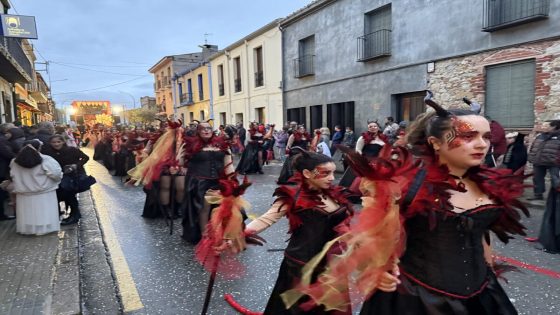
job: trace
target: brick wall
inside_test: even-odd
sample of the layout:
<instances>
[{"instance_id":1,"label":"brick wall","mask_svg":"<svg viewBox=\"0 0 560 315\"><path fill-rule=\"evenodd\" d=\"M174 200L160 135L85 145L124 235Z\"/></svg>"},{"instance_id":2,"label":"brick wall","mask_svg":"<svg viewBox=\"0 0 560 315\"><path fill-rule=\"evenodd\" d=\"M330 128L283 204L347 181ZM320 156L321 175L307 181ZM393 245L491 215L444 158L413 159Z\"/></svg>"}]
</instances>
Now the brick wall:
<instances>
[{"instance_id":1,"label":"brick wall","mask_svg":"<svg viewBox=\"0 0 560 315\"><path fill-rule=\"evenodd\" d=\"M463 106L461 99L464 96L477 99L483 105L485 101L485 66L530 59L535 59L536 66L534 111L535 115L535 129L539 130L543 122L550 119L560 119L560 39L535 43L520 45L516 47L491 51L462 57L439 61L435 62L435 71L428 74L428 88L433 91L437 100L443 105L449 107L458 107Z\"/></svg>"}]
</instances>

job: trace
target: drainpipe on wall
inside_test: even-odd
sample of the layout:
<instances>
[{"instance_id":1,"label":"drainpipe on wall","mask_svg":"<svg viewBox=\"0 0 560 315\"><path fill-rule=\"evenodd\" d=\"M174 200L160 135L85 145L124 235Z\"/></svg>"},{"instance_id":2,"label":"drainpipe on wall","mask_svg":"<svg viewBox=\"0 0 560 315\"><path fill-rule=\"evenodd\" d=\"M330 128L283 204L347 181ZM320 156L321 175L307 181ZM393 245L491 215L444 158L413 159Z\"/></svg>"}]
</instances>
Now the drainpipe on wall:
<instances>
[{"instance_id":1,"label":"drainpipe on wall","mask_svg":"<svg viewBox=\"0 0 560 315\"><path fill-rule=\"evenodd\" d=\"M15 85L15 83L12 83L11 86L11 111L10 116L11 114L9 121L6 118L6 122L13 122L17 121L17 104L16 99L17 101L17 95Z\"/></svg>"},{"instance_id":2,"label":"drainpipe on wall","mask_svg":"<svg viewBox=\"0 0 560 315\"><path fill-rule=\"evenodd\" d=\"M223 77L228 79L226 80L227 82L228 96L228 112L229 112L232 123L235 117L234 113L232 113L232 96L231 92L230 65L230 55L229 51L224 51L224 56L225 54L226 58L227 76ZM242 118L245 119L245 118L246 117Z\"/></svg>"},{"instance_id":3,"label":"drainpipe on wall","mask_svg":"<svg viewBox=\"0 0 560 315\"><path fill-rule=\"evenodd\" d=\"M247 92L247 101L246 109L248 118L249 116L249 121L251 121L250 119L252 115L250 110L251 106L250 101L251 103L250 84L250 78L249 80L250 75L249 68L248 45L248 41L246 40L244 41L245 47L246 62L247 78L246 90Z\"/></svg>"},{"instance_id":4,"label":"drainpipe on wall","mask_svg":"<svg viewBox=\"0 0 560 315\"><path fill-rule=\"evenodd\" d=\"M213 95L212 78L212 72L211 63L209 60L208 65L208 74L209 94L209 109L210 119L214 119L213 99Z\"/></svg>"},{"instance_id":5,"label":"drainpipe on wall","mask_svg":"<svg viewBox=\"0 0 560 315\"><path fill-rule=\"evenodd\" d=\"M175 90L176 86L177 75L175 73L172 78L172 93L173 111L174 119L178 118L177 117L177 101L176 103L177 94Z\"/></svg>"},{"instance_id":6,"label":"drainpipe on wall","mask_svg":"<svg viewBox=\"0 0 560 315\"><path fill-rule=\"evenodd\" d=\"M287 106L284 93L285 89L285 82L286 74L284 71L285 66L284 59L284 30L282 26L278 27L281 33L281 68L281 73L282 81L280 82L280 86L282 98L282 126L286 124L288 119L287 114Z\"/></svg>"}]
</instances>

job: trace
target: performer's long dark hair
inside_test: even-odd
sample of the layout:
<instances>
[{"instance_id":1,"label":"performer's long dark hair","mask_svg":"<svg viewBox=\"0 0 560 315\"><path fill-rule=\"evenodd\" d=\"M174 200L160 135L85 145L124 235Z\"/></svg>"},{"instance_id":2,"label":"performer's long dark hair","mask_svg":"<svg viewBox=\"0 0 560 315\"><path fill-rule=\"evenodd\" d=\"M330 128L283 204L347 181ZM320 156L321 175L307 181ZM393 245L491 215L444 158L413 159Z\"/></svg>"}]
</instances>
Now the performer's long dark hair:
<instances>
[{"instance_id":1,"label":"performer's long dark hair","mask_svg":"<svg viewBox=\"0 0 560 315\"><path fill-rule=\"evenodd\" d=\"M312 170L319 165L326 163L333 162L333 159L325 155L317 153L304 150L298 147L295 147L291 150L297 150L302 151L295 156L292 163L292 167L299 172L303 172L303 170Z\"/></svg>"}]
</instances>

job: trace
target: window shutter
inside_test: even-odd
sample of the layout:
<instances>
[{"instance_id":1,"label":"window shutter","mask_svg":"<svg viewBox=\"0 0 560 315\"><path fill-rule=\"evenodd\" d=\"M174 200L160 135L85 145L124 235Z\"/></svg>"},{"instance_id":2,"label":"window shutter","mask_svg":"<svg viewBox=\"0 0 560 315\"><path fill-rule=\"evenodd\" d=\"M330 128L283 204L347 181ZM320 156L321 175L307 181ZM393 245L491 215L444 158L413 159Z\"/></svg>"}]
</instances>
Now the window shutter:
<instances>
[{"instance_id":1,"label":"window shutter","mask_svg":"<svg viewBox=\"0 0 560 315\"><path fill-rule=\"evenodd\" d=\"M534 102L535 88L534 84L535 76L535 64L534 60L518 62L487 67L486 80L486 99L485 114L495 120L499 122L505 127L532 127L534 124Z\"/></svg>"}]
</instances>

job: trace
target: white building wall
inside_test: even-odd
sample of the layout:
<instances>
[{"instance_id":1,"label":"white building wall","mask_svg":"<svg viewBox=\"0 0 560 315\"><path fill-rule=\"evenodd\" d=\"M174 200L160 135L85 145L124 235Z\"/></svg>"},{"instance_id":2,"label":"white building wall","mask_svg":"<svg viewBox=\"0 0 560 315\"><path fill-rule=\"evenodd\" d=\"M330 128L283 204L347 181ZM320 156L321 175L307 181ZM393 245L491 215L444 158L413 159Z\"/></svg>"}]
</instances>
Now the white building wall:
<instances>
[{"instance_id":1,"label":"white building wall","mask_svg":"<svg viewBox=\"0 0 560 315\"><path fill-rule=\"evenodd\" d=\"M240 116L243 116L242 122L246 127L249 122L257 120L257 108L264 108L265 123L275 124L279 126L283 125L282 91L281 87L282 75L282 58L281 33L276 25L270 29L255 37L244 41L235 46L227 48L224 52L211 60L212 66L214 105L215 115L221 125L220 113L226 112L228 124L240 122ZM263 53L263 66L264 86L255 87L255 79L256 65L254 48L262 47ZM240 58L241 77L242 87L240 92L235 92L234 75L234 60L236 56ZM223 65L224 77L224 96L219 96L218 65Z\"/></svg>"}]
</instances>

